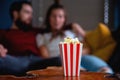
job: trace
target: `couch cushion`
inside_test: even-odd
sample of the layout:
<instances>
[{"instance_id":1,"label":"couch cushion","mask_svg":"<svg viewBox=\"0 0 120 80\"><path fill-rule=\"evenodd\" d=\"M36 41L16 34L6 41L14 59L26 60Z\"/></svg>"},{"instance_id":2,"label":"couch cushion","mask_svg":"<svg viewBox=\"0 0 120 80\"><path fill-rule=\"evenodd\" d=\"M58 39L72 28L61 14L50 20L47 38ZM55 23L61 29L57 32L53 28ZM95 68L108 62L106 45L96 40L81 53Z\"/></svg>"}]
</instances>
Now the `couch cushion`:
<instances>
[{"instance_id":1,"label":"couch cushion","mask_svg":"<svg viewBox=\"0 0 120 80\"><path fill-rule=\"evenodd\" d=\"M101 58L102 58L102 59L107 61L110 56L112 53L116 44L116 43L112 37L111 33L108 27L104 24L100 23L96 29L92 31L89 31L86 35L86 40L90 47L91 47L92 53L92 54L97 56Z\"/></svg>"}]
</instances>

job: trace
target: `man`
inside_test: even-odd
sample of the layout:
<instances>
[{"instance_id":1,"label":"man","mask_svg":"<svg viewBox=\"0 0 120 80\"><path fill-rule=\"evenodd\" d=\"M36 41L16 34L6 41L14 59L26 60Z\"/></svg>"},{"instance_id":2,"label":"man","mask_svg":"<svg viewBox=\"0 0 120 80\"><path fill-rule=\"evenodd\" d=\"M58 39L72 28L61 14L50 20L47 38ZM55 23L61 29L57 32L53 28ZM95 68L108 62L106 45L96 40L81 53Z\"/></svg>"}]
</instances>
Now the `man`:
<instances>
[{"instance_id":1,"label":"man","mask_svg":"<svg viewBox=\"0 0 120 80\"><path fill-rule=\"evenodd\" d=\"M1 37L2 35L2 37L0 41L0 74L7 74L22 75L27 71L33 69L37 69L44 68L50 65L52 65L51 66L55 64L56 65L60 63L56 62L55 63L56 58L54 59L49 59L43 60L40 56L40 54L37 48L36 43L35 37L37 33L32 31L32 26L31 24L33 11L32 8L31 3L26 1L22 1L20 2L15 2L11 5L10 10L11 20L12 18L13 22L11 29L10 29L6 31L2 31ZM40 63L36 65L38 66L32 66L36 63Z\"/></svg>"}]
</instances>

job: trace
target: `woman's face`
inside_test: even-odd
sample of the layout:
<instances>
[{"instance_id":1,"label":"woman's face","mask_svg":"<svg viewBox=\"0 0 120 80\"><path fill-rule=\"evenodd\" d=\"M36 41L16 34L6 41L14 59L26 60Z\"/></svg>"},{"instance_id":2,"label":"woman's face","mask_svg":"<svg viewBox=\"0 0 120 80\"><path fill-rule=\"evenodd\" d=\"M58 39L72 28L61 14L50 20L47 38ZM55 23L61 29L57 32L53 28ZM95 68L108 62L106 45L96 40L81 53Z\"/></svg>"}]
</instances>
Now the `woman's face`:
<instances>
[{"instance_id":1,"label":"woman's face","mask_svg":"<svg viewBox=\"0 0 120 80\"><path fill-rule=\"evenodd\" d=\"M49 21L50 19L50 25L53 31L54 30L60 30L63 26L65 22L65 13L63 9L56 9L52 10L50 17Z\"/></svg>"}]
</instances>

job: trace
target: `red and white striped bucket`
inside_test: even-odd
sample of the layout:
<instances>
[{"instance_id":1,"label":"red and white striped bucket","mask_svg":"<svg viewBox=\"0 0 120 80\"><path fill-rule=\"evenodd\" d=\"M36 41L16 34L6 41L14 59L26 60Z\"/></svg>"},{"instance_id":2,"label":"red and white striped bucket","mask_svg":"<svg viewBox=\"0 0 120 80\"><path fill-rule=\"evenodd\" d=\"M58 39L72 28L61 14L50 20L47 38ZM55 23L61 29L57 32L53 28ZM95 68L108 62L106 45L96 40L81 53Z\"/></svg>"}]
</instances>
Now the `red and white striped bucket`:
<instances>
[{"instance_id":1,"label":"red and white striped bucket","mask_svg":"<svg viewBox=\"0 0 120 80\"><path fill-rule=\"evenodd\" d=\"M82 50L83 44L81 43L69 43L71 44L67 43L60 43L59 46L62 60L63 64L64 72L64 76L79 76L80 74L80 66L81 62Z\"/></svg>"}]
</instances>

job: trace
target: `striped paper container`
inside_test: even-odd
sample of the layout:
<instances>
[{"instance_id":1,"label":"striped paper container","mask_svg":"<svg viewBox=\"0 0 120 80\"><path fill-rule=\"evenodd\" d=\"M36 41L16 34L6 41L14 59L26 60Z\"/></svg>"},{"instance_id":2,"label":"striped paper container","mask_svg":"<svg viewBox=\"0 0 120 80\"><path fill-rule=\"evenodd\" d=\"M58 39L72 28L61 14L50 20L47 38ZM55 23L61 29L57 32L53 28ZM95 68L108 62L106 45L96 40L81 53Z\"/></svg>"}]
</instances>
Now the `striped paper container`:
<instances>
[{"instance_id":1,"label":"striped paper container","mask_svg":"<svg viewBox=\"0 0 120 80\"><path fill-rule=\"evenodd\" d=\"M81 62L82 50L83 44L81 43L60 43L59 46L62 60L63 64L64 72L64 76L79 76L80 74L80 66Z\"/></svg>"}]
</instances>

